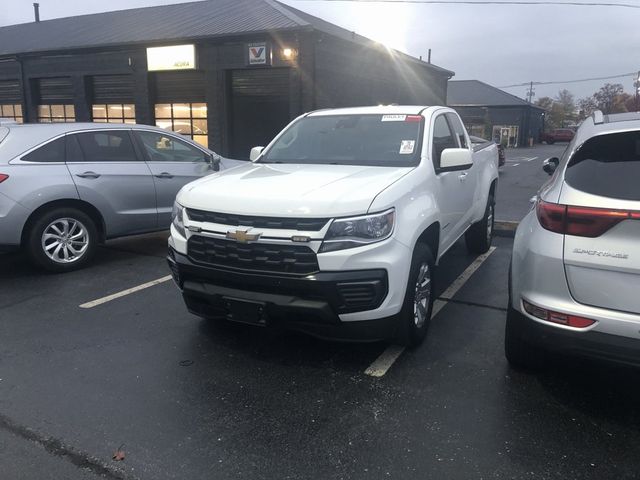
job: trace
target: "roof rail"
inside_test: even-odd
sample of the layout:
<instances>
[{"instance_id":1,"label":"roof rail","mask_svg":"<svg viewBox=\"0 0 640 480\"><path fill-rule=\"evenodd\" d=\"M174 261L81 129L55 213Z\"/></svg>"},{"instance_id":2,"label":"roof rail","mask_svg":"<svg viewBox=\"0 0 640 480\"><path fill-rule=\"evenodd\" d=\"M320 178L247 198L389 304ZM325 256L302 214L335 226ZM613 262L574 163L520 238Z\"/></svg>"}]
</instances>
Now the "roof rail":
<instances>
[{"instance_id":1,"label":"roof rail","mask_svg":"<svg viewBox=\"0 0 640 480\"><path fill-rule=\"evenodd\" d=\"M599 110L595 110L592 115L594 124L595 125L604 123L604 116L603 112Z\"/></svg>"}]
</instances>

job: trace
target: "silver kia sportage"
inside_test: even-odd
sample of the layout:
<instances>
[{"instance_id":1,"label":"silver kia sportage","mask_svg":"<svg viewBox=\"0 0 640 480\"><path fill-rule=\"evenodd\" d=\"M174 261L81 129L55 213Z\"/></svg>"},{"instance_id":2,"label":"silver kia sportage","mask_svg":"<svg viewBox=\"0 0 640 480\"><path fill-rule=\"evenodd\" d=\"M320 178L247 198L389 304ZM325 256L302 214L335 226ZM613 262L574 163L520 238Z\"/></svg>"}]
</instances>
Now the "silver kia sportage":
<instances>
[{"instance_id":1,"label":"silver kia sportage","mask_svg":"<svg viewBox=\"0 0 640 480\"><path fill-rule=\"evenodd\" d=\"M61 272L80 268L89 261L99 243L110 238L165 229L169 228L174 200L179 189L187 183L217 170L239 165L240 161L224 159L187 138L155 127L140 125L83 123L35 124L21 125L1 119L0 124L0 250L5 251L24 247L35 264L49 270Z\"/></svg>"},{"instance_id":2,"label":"silver kia sportage","mask_svg":"<svg viewBox=\"0 0 640 480\"><path fill-rule=\"evenodd\" d=\"M550 351L601 358L636 365L640 364L640 113L605 115L597 111L583 123L561 158L552 158L545 161L544 170L554 176L540 190L532 209L519 225L515 236L509 284L510 297L505 334L505 353L510 364L524 368L540 366L545 358L544 352Z\"/></svg>"}]
</instances>

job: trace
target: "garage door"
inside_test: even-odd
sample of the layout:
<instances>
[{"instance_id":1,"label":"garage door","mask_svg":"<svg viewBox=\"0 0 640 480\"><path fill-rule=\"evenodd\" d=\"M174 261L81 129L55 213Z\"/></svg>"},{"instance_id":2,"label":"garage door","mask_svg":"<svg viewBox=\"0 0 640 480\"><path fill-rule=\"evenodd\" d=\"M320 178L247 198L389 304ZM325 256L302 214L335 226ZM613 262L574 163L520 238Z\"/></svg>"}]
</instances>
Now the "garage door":
<instances>
[{"instance_id":1,"label":"garage door","mask_svg":"<svg viewBox=\"0 0 640 480\"><path fill-rule=\"evenodd\" d=\"M35 80L39 100L39 104L73 104L73 87L71 77L56 77L54 78L43 78Z\"/></svg>"},{"instance_id":2,"label":"garage door","mask_svg":"<svg viewBox=\"0 0 640 480\"><path fill-rule=\"evenodd\" d=\"M195 102L205 102L205 91L204 72L198 71L184 71L182 72L167 72L155 74L155 103Z\"/></svg>"},{"instance_id":3,"label":"garage door","mask_svg":"<svg viewBox=\"0 0 640 480\"><path fill-rule=\"evenodd\" d=\"M20 80L9 80L7 81L0 81L0 104L19 104L22 102L21 95Z\"/></svg>"},{"instance_id":4,"label":"garage door","mask_svg":"<svg viewBox=\"0 0 640 480\"><path fill-rule=\"evenodd\" d=\"M93 103L98 104L133 103L134 99L134 84L132 75L101 75L92 77Z\"/></svg>"},{"instance_id":5,"label":"garage door","mask_svg":"<svg viewBox=\"0 0 640 480\"><path fill-rule=\"evenodd\" d=\"M274 137L290 120L290 106L289 97L290 93L289 68L277 68L275 69L253 69L235 70L231 72L231 157L245 159L249 157L249 151L254 146L266 146Z\"/></svg>"}]
</instances>

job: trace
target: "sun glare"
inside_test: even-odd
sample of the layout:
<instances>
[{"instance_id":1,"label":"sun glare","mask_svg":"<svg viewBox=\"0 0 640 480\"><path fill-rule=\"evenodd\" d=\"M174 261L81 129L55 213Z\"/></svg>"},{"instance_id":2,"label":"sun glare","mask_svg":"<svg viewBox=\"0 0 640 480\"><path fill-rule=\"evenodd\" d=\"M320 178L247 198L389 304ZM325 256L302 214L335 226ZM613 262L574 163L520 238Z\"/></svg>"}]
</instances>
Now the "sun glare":
<instances>
[{"instance_id":1,"label":"sun glare","mask_svg":"<svg viewBox=\"0 0 640 480\"><path fill-rule=\"evenodd\" d=\"M399 5L381 4L364 4L359 6L358 11L357 32L382 44L388 47L403 51L406 51L406 30L409 20L408 14L406 9Z\"/></svg>"}]
</instances>

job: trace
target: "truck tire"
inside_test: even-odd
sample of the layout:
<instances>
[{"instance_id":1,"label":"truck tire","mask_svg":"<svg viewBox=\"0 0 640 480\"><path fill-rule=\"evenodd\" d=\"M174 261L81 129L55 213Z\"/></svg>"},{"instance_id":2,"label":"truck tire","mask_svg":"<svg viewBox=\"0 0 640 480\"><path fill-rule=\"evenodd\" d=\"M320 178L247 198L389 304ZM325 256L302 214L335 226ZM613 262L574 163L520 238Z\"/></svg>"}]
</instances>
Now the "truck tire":
<instances>
[{"instance_id":1,"label":"truck tire","mask_svg":"<svg viewBox=\"0 0 640 480\"><path fill-rule=\"evenodd\" d=\"M505 356L510 366L516 369L529 370L533 371L541 369L544 364L543 359L543 355L540 349L536 348L523 340L519 334L518 329L518 318L521 314L512 307L509 302L505 327L505 337L504 346Z\"/></svg>"},{"instance_id":2,"label":"truck tire","mask_svg":"<svg viewBox=\"0 0 640 480\"><path fill-rule=\"evenodd\" d=\"M84 212L75 208L67 207L62 207L43 212L31 222L26 233L25 244L29 258L37 266L52 272L65 272L83 268L91 259L95 253L98 241L98 233L94 221Z\"/></svg>"},{"instance_id":3,"label":"truck tire","mask_svg":"<svg viewBox=\"0 0 640 480\"><path fill-rule=\"evenodd\" d=\"M427 244L419 243L415 248L412 259L407 286L402 308L398 315L398 326L395 337L395 342L408 347L415 347L421 344L425 337L429 326L433 306L434 282L434 258Z\"/></svg>"},{"instance_id":4,"label":"truck tire","mask_svg":"<svg viewBox=\"0 0 640 480\"><path fill-rule=\"evenodd\" d=\"M467 231L465 235L465 241L468 251L472 253L481 254L487 252L491 245L494 231L495 215L495 202L493 197L491 194L488 199L483 218L479 221L473 224Z\"/></svg>"}]
</instances>

